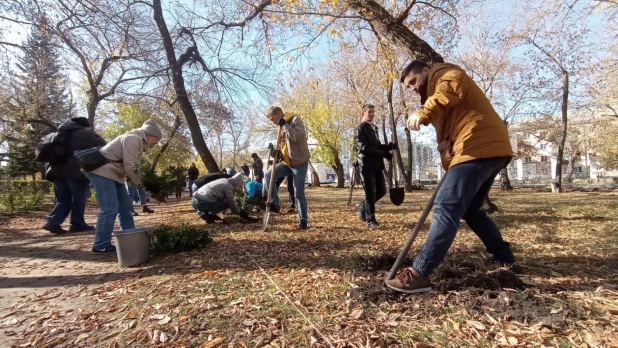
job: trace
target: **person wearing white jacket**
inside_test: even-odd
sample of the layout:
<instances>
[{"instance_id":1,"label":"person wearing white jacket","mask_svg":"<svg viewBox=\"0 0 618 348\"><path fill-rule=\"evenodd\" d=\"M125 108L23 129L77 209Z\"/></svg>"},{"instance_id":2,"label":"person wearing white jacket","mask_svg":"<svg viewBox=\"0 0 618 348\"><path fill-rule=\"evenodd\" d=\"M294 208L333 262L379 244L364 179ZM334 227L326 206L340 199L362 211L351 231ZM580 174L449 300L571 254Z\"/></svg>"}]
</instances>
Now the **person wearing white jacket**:
<instances>
[{"instance_id":1,"label":"person wearing white jacket","mask_svg":"<svg viewBox=\"0 0 618 348\"><path fill-rule=\"evenodd\" d=\"M99 150L110 162L85 174L93 185L96 193L99 210L95 232L95 239L92 249L92 254L116 254L116 248L110 243L116 218L118 216L121 229L123 230L136 228L132 213L132 200L128 195L125 185L125 177L130 178L131 182L138 186L142 186L142 180L137 170L143 152L157 144L162 137L162 132L157 124L151 120L147 120L140 128L132 130L116 138Z\"/></svg>"}]
</instances>

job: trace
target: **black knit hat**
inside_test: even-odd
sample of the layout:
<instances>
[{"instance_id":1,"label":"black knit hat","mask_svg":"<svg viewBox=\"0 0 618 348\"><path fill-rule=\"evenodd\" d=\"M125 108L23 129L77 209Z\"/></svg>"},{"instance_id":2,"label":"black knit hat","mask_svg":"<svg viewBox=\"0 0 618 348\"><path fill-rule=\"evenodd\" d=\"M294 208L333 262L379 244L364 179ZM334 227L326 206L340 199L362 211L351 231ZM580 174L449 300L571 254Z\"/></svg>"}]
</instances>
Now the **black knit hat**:
<instances>
[{"instance_id":1,"label":"black knit hat","mask_svg":"<svg viewBox=\"0 0 618 348\"><path fill-rule=\"evenodd\" d=\"M71 118L71 122L72 121L78 125L86 128L92 127L91 126L87 118L83 117L74 117L76 118Z\"/></svg>"}]
</instances>

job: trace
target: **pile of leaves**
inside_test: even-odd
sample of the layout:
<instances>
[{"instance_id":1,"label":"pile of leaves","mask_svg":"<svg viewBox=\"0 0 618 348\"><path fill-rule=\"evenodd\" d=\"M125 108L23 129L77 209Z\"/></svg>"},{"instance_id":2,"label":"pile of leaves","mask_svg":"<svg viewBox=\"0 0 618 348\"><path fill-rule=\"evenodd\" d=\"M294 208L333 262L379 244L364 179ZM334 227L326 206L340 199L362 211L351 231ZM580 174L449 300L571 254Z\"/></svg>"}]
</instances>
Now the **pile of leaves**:
<instances>
[{"instance_id":1,"label":"pile of leaves","mask_svg":"<svg viewBox=\"0 0 618 348\"><path fill-rule=\"evenodd\" d=\"M181 252L201 248L212 242L212 239L206 230L192 226L187 223L184 223L179 226L162 225L154 229L151 246L151 250L155 253L162 253Z\"/></svg>"}]
</instances>

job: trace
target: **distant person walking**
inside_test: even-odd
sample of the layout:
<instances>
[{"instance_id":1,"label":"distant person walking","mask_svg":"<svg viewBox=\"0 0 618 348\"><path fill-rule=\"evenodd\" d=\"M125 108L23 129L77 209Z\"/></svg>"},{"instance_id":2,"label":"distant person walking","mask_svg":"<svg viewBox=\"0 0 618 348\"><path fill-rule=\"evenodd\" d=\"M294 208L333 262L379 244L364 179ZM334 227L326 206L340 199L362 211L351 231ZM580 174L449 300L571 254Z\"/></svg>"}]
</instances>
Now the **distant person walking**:
<instances>
[{"instance_id":1,"label":"distant person walking","mask_svg":"<svg viewBox=\"0 0 618 348\"><path fill-rule=\"evenodd\" d=\"M196 166L195 163L191 163L187 173L188 179L188 187L189 185L190 196L193 196L193 188L192 190L193 183L199 176L199 170Z\"/></svg>"}]
</instances>

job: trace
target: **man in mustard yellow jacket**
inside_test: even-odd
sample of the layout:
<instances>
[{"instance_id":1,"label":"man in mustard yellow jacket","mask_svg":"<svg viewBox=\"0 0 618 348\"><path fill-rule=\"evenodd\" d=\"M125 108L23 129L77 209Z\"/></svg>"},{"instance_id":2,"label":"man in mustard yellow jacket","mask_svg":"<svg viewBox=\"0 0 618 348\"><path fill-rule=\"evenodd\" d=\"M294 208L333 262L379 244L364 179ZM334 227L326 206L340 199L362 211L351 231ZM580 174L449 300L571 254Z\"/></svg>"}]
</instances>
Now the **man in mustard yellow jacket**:
<instances>
[{"instance_id":1,"label":"man in mustard yellow jacket","mask_svg":"<svg viewBox=\"0 0 618 348\"><path fill-rule=\"evenodd\" d=\"M434 125L443 167L448 172L433 204L433 220L425 243L420 250L412 267L401 270L394 279L385 281L388 287L404 293L418 293L432 290L429 276L444 258L456 235L462 218L486 246L487 251L493 255L493 259L501 264L511 266L515 261L509 242L504 241L496 224L480 209L497 175L509 162L513 155L506 127L483 92L461 68L452 64L437 63L431 67L419 61L413 61L403 70L400 81L408 88L420 94L422 106L420 110L409 116L406 126L412 130L419 130L421 125Z\"/></svg>"}]
</instances>

